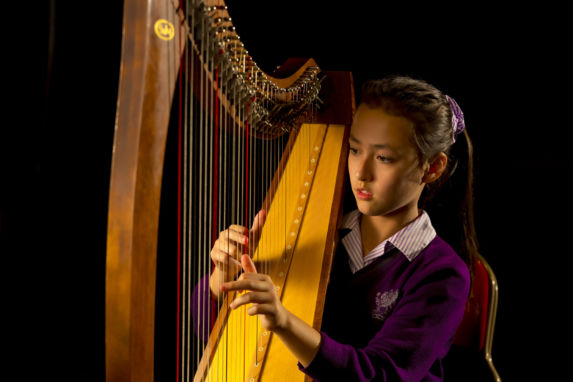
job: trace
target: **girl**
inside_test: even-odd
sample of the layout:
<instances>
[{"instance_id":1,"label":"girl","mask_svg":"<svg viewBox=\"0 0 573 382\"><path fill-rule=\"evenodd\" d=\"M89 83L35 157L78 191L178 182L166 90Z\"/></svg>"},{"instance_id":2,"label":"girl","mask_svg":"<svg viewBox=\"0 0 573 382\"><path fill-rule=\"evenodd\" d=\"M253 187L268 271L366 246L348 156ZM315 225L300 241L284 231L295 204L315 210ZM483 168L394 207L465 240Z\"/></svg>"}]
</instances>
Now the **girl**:
<instances>
[{"instance_id":1,"label":"girl","mask_svg":"<svg viewBox=\"0 0 573 382\"><path fill-rule=\"evenodd\" d=\"M250 232L242 226L230 226L215 244L211 256L217 266L210 279L210 288L213 295L236 290L249 290L231 303L233 310L245 304L252 304L246 313L259 316L263 327L274 332L298 359L300 369L315 380L439 381L443 379L442 360L449 350L455 331L461 320L470 285L470 274L464 261L436 232L424 207L424 199L446 180L456 167L451 158L451 148L464 126L463 115L455 101L424 81L395 76L369 82L364 85L361 102L355 113L349 140L348 174L357 209L344 216L327 292L322 329L317 331L291 313L282 305L268 276L258 273L248 254L240 256L244 245L257 234L264 220L265 212L260 212ZM454 243L459 254L467 259L476 250L473 238L471 197L462 198L462 224L449 220L449 227L466 227L463 239ZM225 272L227 262L237 264L231 271ZM244 272L237 280L233 281L240 269L239 260ZM472 191L466 180L463 193Z\"/></svg>"}]
</instances>

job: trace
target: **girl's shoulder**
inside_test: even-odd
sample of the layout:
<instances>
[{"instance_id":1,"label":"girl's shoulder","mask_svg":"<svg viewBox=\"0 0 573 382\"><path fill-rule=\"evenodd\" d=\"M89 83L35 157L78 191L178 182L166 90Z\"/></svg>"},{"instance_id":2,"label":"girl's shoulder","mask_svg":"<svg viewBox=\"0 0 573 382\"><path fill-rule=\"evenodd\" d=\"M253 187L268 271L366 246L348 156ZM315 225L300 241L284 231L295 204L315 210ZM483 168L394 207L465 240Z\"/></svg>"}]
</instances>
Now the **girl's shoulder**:
<instances>
[{"instance_id":1,"label":"girl's shoulder","mask_svg":"<svg viewBox=\"0 0 573 382\"><path fill-rule=\"evenodd\" d=\"M451 246L449 243L448 243L437 234L430 242L423 252L428 252L434 254L441 254L448 257L451 256L455 256L461 260L461 258Z\"/></svg>"},{"instance_id":2,"label":"girl's shoulder","mask_svg":"<svg viewBox=\"0 0 573 382\"><path fill-rule=\"evenodd\" d=\"M432 276L438 274L455 276L464 280L469 284L470 276L469 268L465 262L448 243L437 235L428 245L413 261L414 265L422 275Z\"/></svg>"}]
</instances>

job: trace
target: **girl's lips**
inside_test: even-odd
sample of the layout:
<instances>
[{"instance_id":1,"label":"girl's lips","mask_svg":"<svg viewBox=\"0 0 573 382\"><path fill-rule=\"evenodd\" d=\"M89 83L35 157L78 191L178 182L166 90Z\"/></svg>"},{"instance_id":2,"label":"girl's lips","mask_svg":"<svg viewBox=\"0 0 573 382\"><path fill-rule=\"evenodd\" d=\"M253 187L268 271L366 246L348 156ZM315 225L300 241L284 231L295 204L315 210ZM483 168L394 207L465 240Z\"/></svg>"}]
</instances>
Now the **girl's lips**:
<instances>
[{"instance_id":1,"label":"girl's lips","mask_svg":"<svg viewBox=\"0 0 573 382\"><path fill-rule=\"evenodd\" d=\"M370 192L364 189L360 189L360 188L356 190L356 197L362 200L367 200L372 198L373 194Z\"/></svg>"}]
</instances>

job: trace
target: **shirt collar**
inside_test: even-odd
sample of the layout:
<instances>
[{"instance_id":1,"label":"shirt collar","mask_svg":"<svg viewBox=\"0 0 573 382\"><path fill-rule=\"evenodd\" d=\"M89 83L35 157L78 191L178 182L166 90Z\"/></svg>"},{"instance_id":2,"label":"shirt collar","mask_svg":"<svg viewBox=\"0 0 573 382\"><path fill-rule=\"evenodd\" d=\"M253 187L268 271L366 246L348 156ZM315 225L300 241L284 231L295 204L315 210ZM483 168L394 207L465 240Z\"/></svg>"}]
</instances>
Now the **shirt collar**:
<instances>
[{"instance_id":1,"label":"shirt collar","mask_svg":"<svg viewBox=\"0 0 573 382\"><path fill-rule=\"evenodd\" d=\"M368 265L376 259L393 248L398 249L409 261L413 261L422 250L435 238L436 234L435 230L432 225L429 215L424 211L413 221L397 232L389 238L380 243L364 257L362 253L362 246L360 228L360 219L362 215L358 210L354 210L343 217L341 229L351 229L348 234L342 238L342 242L349 256L349 262L351 270L354 273Z\"/></svg>"}]
</instances>

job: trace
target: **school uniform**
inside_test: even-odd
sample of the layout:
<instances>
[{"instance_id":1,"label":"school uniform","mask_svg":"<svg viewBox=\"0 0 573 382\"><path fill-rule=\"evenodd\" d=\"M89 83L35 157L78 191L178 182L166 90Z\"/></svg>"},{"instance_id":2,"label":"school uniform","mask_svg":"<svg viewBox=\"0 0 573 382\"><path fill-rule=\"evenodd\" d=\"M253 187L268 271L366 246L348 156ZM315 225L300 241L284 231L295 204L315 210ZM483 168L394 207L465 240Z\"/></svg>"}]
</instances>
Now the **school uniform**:
<instances>
[{"instance_id":1,"label":"school uniform","mask_svg":"<svg viewBox=\"0 0 573 382\"><path fill-rule=\"evenodd\" d=\"M441 381L443 375L442 360L448 352L456 329L461 321L470 285L470 276L467 266L448 244L438 237L426 212L388 239L381 243L367 255L363 257L360 230L360 212L356 210L343 217L339 243L335 255L326 296L321 332L321 342L317 355L305 369L299 362L299 369L317 381ZM203 311L214 310L214 300L209 298L208 277L204 277L195 290L192 299L193 315L197 316L199 305L204 305Z\"/></svg>"},{"instance_id":2,"label":"school uniform","mask_svg":"<svg viewBox=\"0 0 573 382\"><path fill-rule=\"evenodd\" d=\"M470 284L470 276L467 266L448 244L437 236L426 212L363 257L360 232L360 211L353 211L344 217L340 233L342 245L338 245L334 260L327 292L321 332L322 339L317 355L306 368L299 364L300 369L316 381L441 381L443 376L442 360L448 352L456 330L462 318Z\"/></svg>"}]
</instances>

